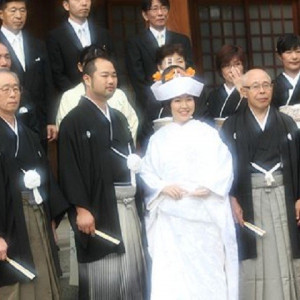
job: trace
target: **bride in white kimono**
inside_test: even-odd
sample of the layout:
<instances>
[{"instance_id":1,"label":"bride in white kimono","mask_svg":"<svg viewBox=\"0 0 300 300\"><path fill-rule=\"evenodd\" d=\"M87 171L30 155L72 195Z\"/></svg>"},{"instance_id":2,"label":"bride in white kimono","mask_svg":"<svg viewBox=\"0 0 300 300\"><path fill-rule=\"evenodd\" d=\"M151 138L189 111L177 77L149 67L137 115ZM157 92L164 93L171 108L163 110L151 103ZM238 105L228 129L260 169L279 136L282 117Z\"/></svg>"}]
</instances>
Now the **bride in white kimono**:
<instances>
[{"instance_id":1,"label":"bride in white kimono","mask_svg":"<svg viewBox=\"0 0 300 300\"><path fill-rule=\"evenodd\" d=\"M233 177L231 156L226 146L222 143L217 131L204 123L192 119L195 104L193 96L199 96L202 90L202 84L189 77L176 77L165 83L158 82L153 85L152 89L157 100L171 99L170 104L173 118L173 122L159 129L151 138L141 168L141 176L147 187L145 200L148 213L146 221L149 250L152 260L151 293L151 300L165 300L169 299L192 300L198 299L205 300L238 300L238 262L235 232L228 194L231 186Z\"/></svg>"}]
</instances>

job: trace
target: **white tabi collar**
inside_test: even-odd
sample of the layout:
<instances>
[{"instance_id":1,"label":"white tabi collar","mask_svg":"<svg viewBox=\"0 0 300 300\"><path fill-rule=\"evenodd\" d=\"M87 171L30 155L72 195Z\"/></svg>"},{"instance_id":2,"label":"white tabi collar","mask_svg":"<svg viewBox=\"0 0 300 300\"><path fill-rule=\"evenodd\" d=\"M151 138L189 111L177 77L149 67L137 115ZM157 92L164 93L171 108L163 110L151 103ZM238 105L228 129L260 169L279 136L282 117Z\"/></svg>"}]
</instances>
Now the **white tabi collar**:
<instances>
[{"instance_id":1,"label":"white tabi collar","mask_svg":"<svg viewBox=\"0 0 300 300\"><path fill-rule=\"evenodd\" d=\"M261 122L258 120L255 114L251 108L249 106L249 108L255 119L259 125L262 131L266 130L265 129L265 128L269 114L270 109L270 105L269 104L267 112L263 121Z\"/></svg>"},{"instance_id":2,"label":"white tabi collar","mask_svg":"<svg viewBox=\"0 0 300 300\"><path fill-rule=\"evenodd\" d=\"M284 72L281 74L283 74L292 86L292 89L289 89L289 96L286 102L286 105L289 105L289 103L293 94L297 83L299 79L300 73L300 72L297 74L295 78L290 77L289 75Z\"/></svg>"},{"instance_id":3,"label":"white tabi collar","mask_svg":"<svg viewBox=\"0 0 300 300\"><path fill-rule=\"evenodd\" d=\"M108 120L111 124L111 119L109 109L109 107L106 103L106 111L104 110L93 101L92 99L85 95L84 97L93 103L104 115Z\"/></svg>"},{"instance_id":4,"label":"white tabi collar","mask_svg":"<svg viewBox=\"0 0 300 300\"><path fill-rule=\"evenodd\" d=\"M106 103L106 111L105 111L101 108L91 99L85 95L85 98L89 100L90 101L102 112L109 122L110 126L110 139L113 140L113 132L112 127L110 114L109 109L109 107Z\"/></svg>"},{"instance_id":5,"label":"white tabi collar","mask_svg":"<svg viewBox=\"0 0 300 300\"><path fill-rule=\"evenodd\" d=\"M235 89L235 86L230 89L224 82L224 87L226 92L228 96L229 97Z\"/></svg>"}]
</instances>

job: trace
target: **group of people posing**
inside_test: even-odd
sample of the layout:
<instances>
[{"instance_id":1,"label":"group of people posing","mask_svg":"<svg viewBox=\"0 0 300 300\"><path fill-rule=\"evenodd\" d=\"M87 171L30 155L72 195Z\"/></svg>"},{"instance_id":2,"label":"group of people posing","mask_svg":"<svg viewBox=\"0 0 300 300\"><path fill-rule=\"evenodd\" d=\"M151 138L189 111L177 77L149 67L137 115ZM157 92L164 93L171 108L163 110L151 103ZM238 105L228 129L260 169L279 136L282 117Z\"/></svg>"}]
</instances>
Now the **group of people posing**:
<instances>
[{"instance_id":1,"label":"group of people posing","mask_svg":"<svg viewBox=\"0 0 300 300\"><path fill-rule=\"evenodd\" d=\"M216 55L216 68L225 83L211 91L194 72L190 41L186 36L167 30L166 26L170 5L169 0L142 0L142 14L149 27L138 36L128 40L127 56L128 70L136 96L135 102L130 104L124 92L118 88L117 66L109 34L88 20L91 0L63 0L62 4L70 18L48 35L47 47L23 30L27 14L27 0L1 0L0 5L1 28L0 33L0 299L61 299L59 280L60 271L55 230L67 212L72 229L76 252L76 268L71 268L72 281L79 286L78 299L153 299L283 300L297 300L300 296L300 152L298 121L300 97L300 38L293 34L282 35L277 42L277 54L285 70L274 80L260 67L245 72L245 55L238 45L224 45ZM58 185L51 172L45 152L47 142L57 138L58 133ZM57 113L48 96L62 95Z\"/></svg>"}]
</instances>

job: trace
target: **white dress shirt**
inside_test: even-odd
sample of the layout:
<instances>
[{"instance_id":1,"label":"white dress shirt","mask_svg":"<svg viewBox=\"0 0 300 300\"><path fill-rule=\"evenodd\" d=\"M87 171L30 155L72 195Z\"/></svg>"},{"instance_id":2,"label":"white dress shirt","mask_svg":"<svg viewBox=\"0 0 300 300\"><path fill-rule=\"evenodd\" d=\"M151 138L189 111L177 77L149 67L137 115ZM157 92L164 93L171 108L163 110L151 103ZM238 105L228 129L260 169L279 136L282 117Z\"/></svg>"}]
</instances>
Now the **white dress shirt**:
<instances>
[{"instance_id":1,"label":"white dress shirt","mask_svg":"<svg viewBox=\"0 0 300 300\"><path fill-rule=\"evenodd\" d=\"M74 30L81 43L82 47L86 47L91 45L91 39L90 32L87 20L82 24L81 25L75 22L69 18L68 21L70 23Z\"/></svg>"},{"instance_id":2,"label":"white dress shirt","mask_svg":"<svg viewBox=\"0 0 300 300\"><path fill-rule=\"evenodd\" d=\"M25 65L26 67L25 58L23 42L23 38L22 31L21 32L20 30L18 34L15 34L3 26L2 25L1 30L2 32L12 47L16 55L22 66L24 71L25 71Z\"/></svg>"},{"instance_id":3,"label":"white dress shirt","mask_svg":"<svg viewBox=\"0 0 300 300\"><path fill-rule=\"evenodd\" d=\"M160 47L164 45L165 45L166 39L166 29L165 27L162 31L158 31L152 27L149 28L152 34L153 34L157 41L159 46Z\"/></svg>"}]
</instances>

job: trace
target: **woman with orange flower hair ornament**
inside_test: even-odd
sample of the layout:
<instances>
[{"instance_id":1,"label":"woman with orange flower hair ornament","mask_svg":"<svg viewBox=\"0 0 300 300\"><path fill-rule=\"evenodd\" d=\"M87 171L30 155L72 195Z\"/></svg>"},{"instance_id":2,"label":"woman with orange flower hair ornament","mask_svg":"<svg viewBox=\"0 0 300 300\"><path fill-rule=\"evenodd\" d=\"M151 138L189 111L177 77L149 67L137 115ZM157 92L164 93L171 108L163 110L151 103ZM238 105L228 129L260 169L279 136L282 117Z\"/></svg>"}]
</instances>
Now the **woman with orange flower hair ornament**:
<instances>
[{"instance_id":1,"label":"woman with orange flower hair ornament","mask_svg":"<svg viewBox=\"0 0 300 300\"><path fill-rule=\"evenodd\" d=\"M155 83L151 88L158 101L163 101L169 106L172 116L172 122L166 125L152 135L142 165L140 175L146 186L146 194L145 203L148 214L146 218L146 226L149 250L152 261L151 288L151 300L168 299L176 300L189 299L238 300L238 262L236 238L228 194L233 180L232 159L229 151L220 138L217 131L203 122L193 119L195 104L194 98L199 96L203 88L203 84L174 67L168 67L162 75L162 80Z\"/></svg>"}]
</instances>

